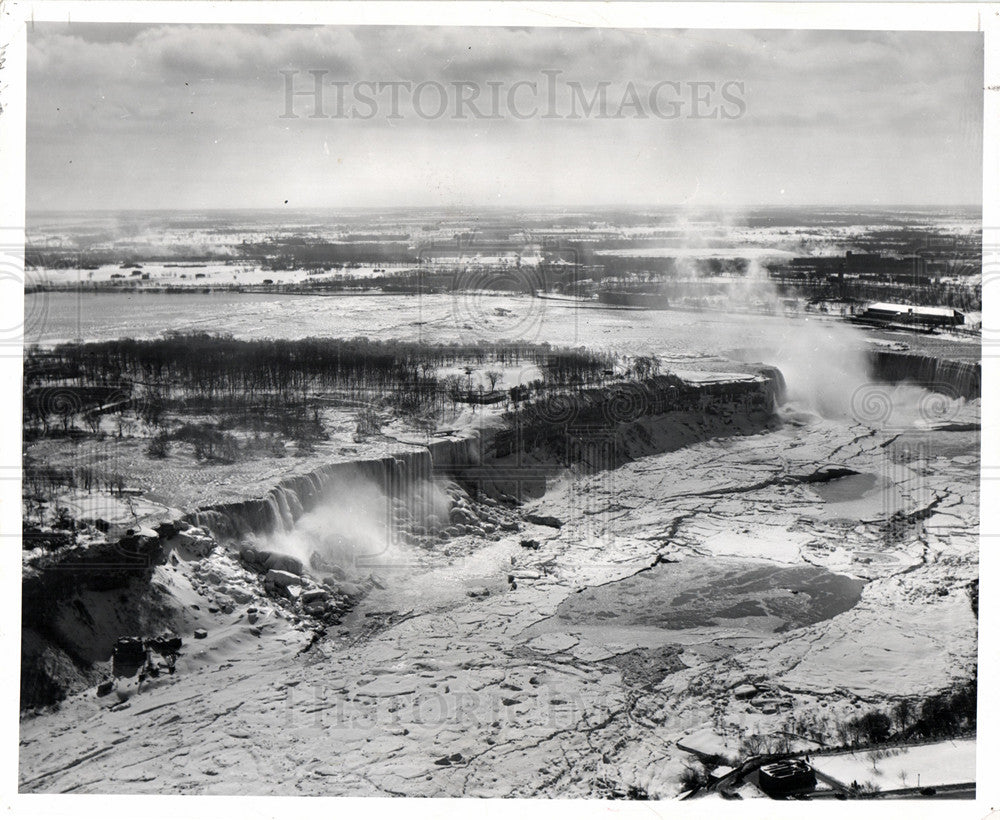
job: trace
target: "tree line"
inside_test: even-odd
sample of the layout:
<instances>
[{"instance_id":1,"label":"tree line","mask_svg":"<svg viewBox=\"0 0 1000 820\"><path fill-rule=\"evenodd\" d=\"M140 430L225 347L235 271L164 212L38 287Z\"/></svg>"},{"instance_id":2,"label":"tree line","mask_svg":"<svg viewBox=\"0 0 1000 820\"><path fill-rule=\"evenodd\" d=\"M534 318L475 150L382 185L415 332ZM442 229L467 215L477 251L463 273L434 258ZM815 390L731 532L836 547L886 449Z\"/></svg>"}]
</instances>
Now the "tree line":
<instances>
[{"instance_id":1,"label":"tree line","mask_svg":"<svg viewBox=\"0 0 1000 820\"><path fill-rule=\"evenodd\" d=\"M128 413L156 428L168 408L187 413L225 413L238 425L260 430L272 425L267 418L278 414L287 420L312 416L317 399L350 406L376 404L410 415L427 414L449 402L489 403L510 398L496 391L504 380L503 368L533 365L544 373L540 388L586 385L604 379L616 363L610 354L521 342L481 342L473 344L404 342L391 340L312 338L297 340L247 340L207 333L172 334L152 340L123 339L29 348L25 353L24 420L26 439L44 435L73 435L79 421L96 433L102 416L111 413L124 417ZM473 386L472 374L477 368L484 371L490 388ZM438 374L439 368L462 368L466 376ZM649 373L651 360L640 359L636 369Z\"/></svg>"}]
</instances>

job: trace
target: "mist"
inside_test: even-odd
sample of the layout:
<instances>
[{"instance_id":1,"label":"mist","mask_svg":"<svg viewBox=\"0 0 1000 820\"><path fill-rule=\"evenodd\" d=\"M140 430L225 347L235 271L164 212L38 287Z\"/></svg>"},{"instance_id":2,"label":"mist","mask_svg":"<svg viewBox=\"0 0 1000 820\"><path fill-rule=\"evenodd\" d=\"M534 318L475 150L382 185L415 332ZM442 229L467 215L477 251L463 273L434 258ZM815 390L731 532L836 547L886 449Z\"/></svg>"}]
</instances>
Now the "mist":
<instances>
[{"instance_id":1,"label":"mist","mask_svg":"<svg viewBox=\"0 0 1000 820\"><path fill-rule=\"evenodd\" d=\"M294 556L321 573L323 565L337 566L349 576L363 576L375 568L412 562L412 549L407 542L407 532L414 526L432 527L440 521L447 522L451 501L439 481L423 479L403 487L390 496L372 479L359 476L352 480L339 479L327 486L322 499L313 509L294 520L286 513L278 516L281 523L275 532L255 537L255 547ZM295 499L286 507L295 508Z\"/></svg>"},{"instance_id":2,"label":"mist","mask_svg":"<svg viewBox=\"0 0 1000 820\"><path fill-rule=\"evenodd\" d=\"M749 259L745 276L732 280L712 302L712 309L741 314L741 320L725 327L723 331L734 358L750 362L761 362L778 367L786 382L785 404L777 411L787 419L803 419L813 416L830 420L846 420L878 426L925 427L956 417L965 400L944 396L913 384L886 384L871 376L868 352L870 343L862 329L831 316L788 313L785 298L780 295L770 278L767 266L756 259ZM679 268L686 277L697 279L705 274L697 259L679 259Z\"/></svg>"}]
</instances>

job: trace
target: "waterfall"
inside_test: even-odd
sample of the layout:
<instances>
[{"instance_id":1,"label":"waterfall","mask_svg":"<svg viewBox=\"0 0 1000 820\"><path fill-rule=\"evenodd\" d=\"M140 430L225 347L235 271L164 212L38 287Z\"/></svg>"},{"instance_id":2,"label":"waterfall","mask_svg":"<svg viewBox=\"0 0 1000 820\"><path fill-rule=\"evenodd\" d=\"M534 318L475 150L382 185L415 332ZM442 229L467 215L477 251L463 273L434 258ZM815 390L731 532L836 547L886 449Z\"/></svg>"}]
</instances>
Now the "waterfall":
<instances>
[{"instance_id":1,"label":"waterfall","mask_svg":"<svg viewBox=\"0 0 1000 820\"><path fill-rule=\"evenodd\" d=\"M870 354L870 374L872 378L891 383L906 381L913 382L930 390L956 398L976 399L981 397L981 362L957 361L915 354L902 353L891 351L875 351Z\"/></svg>"},{"instance_id":2,"label":"waterfall","mask_svg":"<svg viewBox=\"0 0 1000 820\"><path fill-rule=\"evenodd\" d=\"M382 458L330 464L306 474L285 479L260 498L203 507L187 517L190 522L208 529L219 540L235 541L251 534L289 533L303 515L315 509L335 490L361 484L372 485L386 497L386 515L394 515L394 507L401 507L416 512L434 507L433 494L428 488L438 472L447 472L479 462L478 434L473 433L461 439L434 442L423 448L406 451Z\"/></svg>"},{"instance_id":3,"label":"waterfall","mask_svg":"<svg viewBox=\"0 0 1000 820\"><path fill-rule=\"evenodd\" d=\"M296 520L303 513L304 509L298 493L294 487L288 487L283 484L279 484L267 495L267 502L272 514L274 525L273 529L284 531L288 531L292 529Z\"/></svg>"}]
</instances>

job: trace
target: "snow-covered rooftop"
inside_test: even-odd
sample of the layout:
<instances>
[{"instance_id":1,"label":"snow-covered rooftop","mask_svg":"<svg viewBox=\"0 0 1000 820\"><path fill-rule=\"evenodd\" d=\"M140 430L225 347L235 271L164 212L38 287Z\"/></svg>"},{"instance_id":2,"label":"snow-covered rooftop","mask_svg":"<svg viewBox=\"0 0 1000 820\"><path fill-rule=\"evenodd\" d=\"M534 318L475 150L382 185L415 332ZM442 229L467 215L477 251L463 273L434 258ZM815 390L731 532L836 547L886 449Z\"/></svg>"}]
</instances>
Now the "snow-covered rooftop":
<instances>
[{"instance_id":1,"label":"snow-covered rooftop","mask_svg":"<svg viewBox=\"0 0 1000 820\"><path fill-rule=\"evenodd\" d=\"M890 303L876 303L869 305L868 309L873 310L906 314L911 312L918 315L953 317L956 310L952 308L938 307L918 306Z\"/></svg>"}]
</instances>

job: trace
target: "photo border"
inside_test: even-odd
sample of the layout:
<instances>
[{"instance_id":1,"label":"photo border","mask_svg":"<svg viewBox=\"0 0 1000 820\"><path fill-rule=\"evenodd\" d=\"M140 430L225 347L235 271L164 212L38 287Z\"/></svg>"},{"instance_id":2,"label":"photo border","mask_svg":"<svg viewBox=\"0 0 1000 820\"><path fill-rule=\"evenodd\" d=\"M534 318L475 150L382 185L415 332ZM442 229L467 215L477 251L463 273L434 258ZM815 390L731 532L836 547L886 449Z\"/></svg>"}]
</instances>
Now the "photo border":
<instances>
[{"instance_id":1,"label":"photo border","mask_svg":"<svg viewBox=\"0 0 1000 820\"><path fill-rule=\"evenodd\" d=\"M985 39L983 174L983 226L1000 225L1000 10L996 4L948 3L649 3L349 2L248 2L68 0L13 0L0 7L0 47L5 48L0 83L0 156L4 193L0 200L0 222L6 247L24 245L26 96L25 91L26 32L32 23L41 21L308 25L348 25L633 27L729 29L786 29L948 31L982 31ZM1000 506L981 497L980 573L986 594L980 597L980 712L978 721L977 794L975 801L924 801L855 803L850 811L864 816L897 812L917 817L985 817L1000 810L996 746L1000 733L1000 710L992 703L1000 681L998 577L1000 558L992 544L1000 530ZM14 674L2 679L5 806L16 813L37 816L106 816L108 812L138 812L156 818L184 812L197 816L240 815L247 818L270 816L281 810L301 811L305 805L293 798L229 797L224 804L210 797L173 797L20 795L16 791L19 694ZM661 804L590 801L487 801L474 809L505 817L517 815L597 816L609 811L635 817L666 811L684 816L757 817L802 816L801 804L751 803ZM8 395L1 408L4 433L0 450L5 504L0 504L0 533L20 531L19 506L10 502L20 490L20 413L16 387L21 384L22 346L9 343L0 348L0 377ZM983 356L982 441L982 491L989 492L1000 478L997 355ZM350 812L392 811L423 817L464 817L470 806L461 800L432 801L396 798L389 803L371 798L336 798L336 804L311 802L312 810ZM11 548L2 575L4 609L2 644L6 658L19 657L20 567ZM23 300L7 297L0 305L0 326L9 327L23 319ZM844 806L811 804L808 813L841 815ZM999 310L984 285L984 316Z\"/></svg>"}]
</instances>

